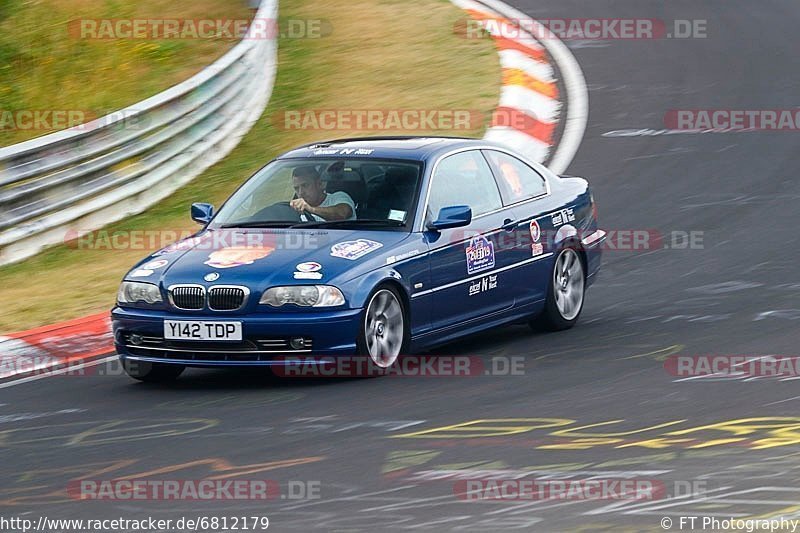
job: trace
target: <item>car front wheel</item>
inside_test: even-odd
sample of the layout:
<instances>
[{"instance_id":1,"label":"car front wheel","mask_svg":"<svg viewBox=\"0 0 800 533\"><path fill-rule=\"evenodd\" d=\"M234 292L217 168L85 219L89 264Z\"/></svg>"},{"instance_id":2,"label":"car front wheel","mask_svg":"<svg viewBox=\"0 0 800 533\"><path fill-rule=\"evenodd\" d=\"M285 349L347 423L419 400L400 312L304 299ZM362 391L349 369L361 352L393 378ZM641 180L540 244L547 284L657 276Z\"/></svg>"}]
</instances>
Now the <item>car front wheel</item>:
<instances>
[{"instance_id":1,"label":"car front wheel","mask_svg":"<svg viewBox=\"0 0 800 533\"><path fill-rule=\"evenodd\" d=\"M378 288L371 297L366 307L359 340L359 348L362 353L369 356L373 364L380 368L389 368L401 353L407 343L406 316L401 297L395 288L387 286L383 286Z\"/></svg>"}]
</instances>

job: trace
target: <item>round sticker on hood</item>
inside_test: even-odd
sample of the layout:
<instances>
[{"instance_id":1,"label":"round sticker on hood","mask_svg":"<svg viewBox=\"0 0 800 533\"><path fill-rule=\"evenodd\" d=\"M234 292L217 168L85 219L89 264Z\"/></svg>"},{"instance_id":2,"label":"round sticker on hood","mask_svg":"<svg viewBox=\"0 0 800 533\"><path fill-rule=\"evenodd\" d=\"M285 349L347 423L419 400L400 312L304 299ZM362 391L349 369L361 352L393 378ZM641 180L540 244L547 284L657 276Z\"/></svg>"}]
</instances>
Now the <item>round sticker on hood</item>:
<instances>
[{"instance_id":1,"label":"round sticker on hood","mask_svg":"<svg viewBox=\"0 0 800 533\"><path fill-rule=\"evenodd\" d=\"M297 265L296 270L300 272L317 272L321 270L322 266L320 263L314 262L305 262Z\"/></svg>"},{"instance_id":2,"label":"round sticker on hood","mask_svg":"<svg viewBox=\"0 0 800 533\"><path fill-rule=\"evenodd\" d=\"M168 264L168 260L160 259L158 260L154 260L147 263L141 266L142 269L147 269L152 270L164 267Z\"/></svg>"}]
</instances>

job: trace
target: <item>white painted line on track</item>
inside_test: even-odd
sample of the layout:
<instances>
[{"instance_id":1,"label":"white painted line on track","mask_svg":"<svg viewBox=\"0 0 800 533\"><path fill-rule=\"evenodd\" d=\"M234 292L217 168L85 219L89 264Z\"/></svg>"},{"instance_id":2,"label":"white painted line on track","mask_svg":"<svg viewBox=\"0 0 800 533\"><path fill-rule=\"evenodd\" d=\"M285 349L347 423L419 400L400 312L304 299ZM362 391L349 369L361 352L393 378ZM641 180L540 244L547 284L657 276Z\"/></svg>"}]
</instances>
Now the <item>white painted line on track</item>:
<instances>
[{"instance_id":1,"label":"white painted line on track","mask_svg":"<svg viewBox=\"0 0 800 533\"><path fill-rule=\"evenodd\" d=\"M80 364L76 365L69 365L64 368L52 371L52 372L25 377L0 384L0 389L9 387L54 376L73 371L98 365L118 359L118 355L114 354L114 355Z\"/></svg>"}]
</instances>

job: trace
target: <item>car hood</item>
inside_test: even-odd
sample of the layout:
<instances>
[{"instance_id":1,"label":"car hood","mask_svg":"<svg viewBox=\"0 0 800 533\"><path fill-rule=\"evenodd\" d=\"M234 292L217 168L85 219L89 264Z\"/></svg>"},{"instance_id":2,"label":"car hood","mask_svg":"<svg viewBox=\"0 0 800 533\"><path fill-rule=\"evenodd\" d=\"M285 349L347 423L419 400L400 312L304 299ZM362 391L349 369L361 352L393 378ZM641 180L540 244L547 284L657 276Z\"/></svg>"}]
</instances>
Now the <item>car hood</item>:
<instances>
[{"instance_id":1,"label":"car hood","mask_svg":"<svg viewBox=\"0 0 800 533\"><path fill-rule=\"evenodd\" d=\"M128 273L126 279L134 281L159 282L165 287L178 283L211 284L236 284L258 289L281 284L326 283L367 272L385 263L385 259L398 244L409 237L408 233L391 231L267 229L220 229L206 231L168 247L148 257Z\"/></svg>"}]
</instances>

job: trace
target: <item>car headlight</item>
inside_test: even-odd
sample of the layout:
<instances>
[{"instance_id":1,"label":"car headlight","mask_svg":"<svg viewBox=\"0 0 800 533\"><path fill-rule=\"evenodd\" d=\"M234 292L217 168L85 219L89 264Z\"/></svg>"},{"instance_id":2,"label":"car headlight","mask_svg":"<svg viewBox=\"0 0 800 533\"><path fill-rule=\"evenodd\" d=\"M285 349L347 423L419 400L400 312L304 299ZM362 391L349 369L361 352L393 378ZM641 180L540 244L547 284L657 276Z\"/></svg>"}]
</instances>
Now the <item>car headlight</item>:
<instances>
[{"instance_id":1,"label":"car headlight","mask_svg":"<svg viewBox=\"0 0 800 533\"><path fill-rule=\"evenodd\" d=\"M332 286L322 285L300 285L296 286L287 286L273 287L264 292L259 303L277 307L287 304L295 304L301 306L326 307L343 305L345 302L344 296L338 288Z\"/></svg>"},{"instance_id":2,"label":"car headlight","mask_svg":"<svg viewBox=\"0 0 800 533\"><path fill-rule=\"evenodd\" d=\"M158 286L150 283L125 281L120 285L117 296L118 303L124 303L133 304L142 302L148 304L155 304L163 302L160 290Z\"/></svg>"}]
</instances>

